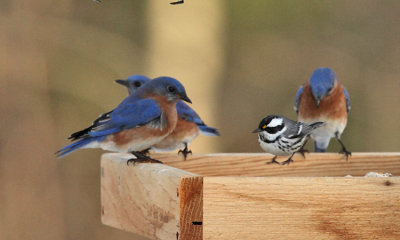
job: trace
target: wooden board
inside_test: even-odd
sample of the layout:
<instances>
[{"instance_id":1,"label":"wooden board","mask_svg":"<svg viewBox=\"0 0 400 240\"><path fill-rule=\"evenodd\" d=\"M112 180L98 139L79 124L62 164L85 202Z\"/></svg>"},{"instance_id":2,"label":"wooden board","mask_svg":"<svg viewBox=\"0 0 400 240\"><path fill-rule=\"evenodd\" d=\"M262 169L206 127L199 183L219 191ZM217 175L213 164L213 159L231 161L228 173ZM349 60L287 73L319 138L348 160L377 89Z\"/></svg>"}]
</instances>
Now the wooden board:
<instances>
[{"instance_id":1,"label":"wooden board","mask_svg":"<svg viewBox=\"0 0 400 240\"><path fill-rule=\"evenodd\" d=\"M179 195L181 178L187 176L196 176L196 175L185 171L160 164L150 164L146 163L127 166L126 162L131 156L127 156L115 158L112 154L104 154L101 163L101 183L102 223L114 227L154 239L177 239L180 229L180 206Z\"/></svg>"},{"instance_id":2,"label":"wooden board","mask_svg":"<svg viewBox=\"0 0 400 240\"><path fill-rule=\"evenodd\" d=\"M102 223L154 239L200 240L205 239L374 239L400 239L400 177L384 178L342 177L348 174L355 176L363 176L369 171L390 172L397 177L400 173L400 153L356 153L347 161L340 154L308 154L305 159L298 155L290 166L267 165L273 156L266 154L228 154L194 155L185 161L173 154L156 154L151 156L165 162L167 164L141 164L127 166L126 161L133 155L112 153L102 155L102 165L101 197L102 203ZM340 177L314 177L316 176L342 176Z\"/></svg>"},{"instance_id":3,"label":"wooden board","mask_svg":"<svg viewBox=\"0 0 400 240\"><path fill-rule=\"evenodd\" d=\"M181 181L180 189L179 193L180 201L180 234L178 239L185 240L199 240L203 239L202 225L203 217L203 177L184 177Z\"/></svg>"},{"instance_id":4,"label":"wooden board","mask_svg":"<svg viewBox=\"0 0 400 240\"><path fill-rule=\"evenodd\" d=\"M220 240L245 239L400 239L400 178L317 178L309 177L305 178L259 177L205 177L203 193L203 233L206 240L216 239Z\"/></svg>"},{"instance_id":5,"label":"wooden board","mask_svg":"<svg viewBox=\"0 0 400 240\"><path fill-rule=\"evenodd\" d=\"M265 164L273 158L272 154L256 153L210 154L199 154L189 155L187 160L183 162L182 157L178 157L177 154L170 154L152 154L152 157L161 160L168 165L204 176L295 176L299 177L308 176L315 177L322 176L337 176L342 177L347 175L358 176L362 176L371 171L384 173L389 172L396 176L400 176L400 153L355 153L346 161L345 157L341 154L333 153L314 153L306 154L305 159L300 155L294 155L294 162L287 166L273 164L269 165ZM116 158L125 156L126 157L131 154L121 154L115 153L111 155ZM278 157L277 161L284 161L288 157Z\"/></svg>"}]
</instances>

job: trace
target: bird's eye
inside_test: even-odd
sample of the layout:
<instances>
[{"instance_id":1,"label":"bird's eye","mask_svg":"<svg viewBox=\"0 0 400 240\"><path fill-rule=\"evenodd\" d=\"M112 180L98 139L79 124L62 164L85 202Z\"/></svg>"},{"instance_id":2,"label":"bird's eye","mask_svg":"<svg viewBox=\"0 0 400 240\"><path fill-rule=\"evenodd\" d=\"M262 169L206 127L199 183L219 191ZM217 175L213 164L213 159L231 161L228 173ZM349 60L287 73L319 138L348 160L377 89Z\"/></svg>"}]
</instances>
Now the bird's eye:
<instances>
[{"instance_id":1,"label":"bird's eye","mask_svg":"<svg viewBox=\"0 0 400 240\"><path fill-rule=\"evenodd\" d=\"M264 125L263 124L262 129L266 129L267 127L268 126Z\"/></svg>"},{"instance_id":2,"label":"bird's eye","mask_svg":"<svg viewBox=\"0 0 400 240\"><path fill-rule=\"evenodd\" d=\"M167 88L169 92L174 93L176 91L175 87L171 86L170 86Z\"/></svg>"},{"instance_id":3,"label":"bird's eye","mask_svg":"<svg viewBox=\"0 0 400 240\"><path fill-rule=\"evenodd\" d=\"M136 87L140 87L141 85L141 83L139 82L134 82L134 86Z\"/></svg>"},{"instance_id":4,"label":"bird's eye","mask_svg":"<svg viewBox=\"0 0 400 240\"><path fill-rule=\"evenodd\" d=\"M274 134L280 131L284 128L284 124L279 125L274 127L268 127L265 129L268 133L273 134Z\"/></svg>"}]
</instances>

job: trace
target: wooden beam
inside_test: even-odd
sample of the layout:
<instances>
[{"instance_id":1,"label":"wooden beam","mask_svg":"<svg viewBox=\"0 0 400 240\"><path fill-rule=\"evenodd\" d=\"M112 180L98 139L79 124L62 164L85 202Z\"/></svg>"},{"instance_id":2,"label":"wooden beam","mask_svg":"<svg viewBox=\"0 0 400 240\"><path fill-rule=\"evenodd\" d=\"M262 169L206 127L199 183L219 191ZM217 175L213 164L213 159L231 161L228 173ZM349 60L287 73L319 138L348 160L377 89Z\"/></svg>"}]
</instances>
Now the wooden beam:
<instances>
[{"instance_id":1,"label":"wooden beam","mask_svg":"<svg viewBox=\"0 0 400 240\"><path fill-rule=\"evenodd\" d=\"M203 229L204 239L216 239L221 240L230 239L400 239L400 178L315 178L311 177L303 178L294 177L290 178L276 177L205 177L203 193Z\"/></svg>"},{"instance_id":2,"label":"wooden beam","mask_svg":"<svg viewBox=\"0 0 400 240\"><path fill-rule=\"evenodd\" d=\"M180 214L181 212L180 221L180 240L199 240L203 239L202 223L203 221L203 177L184 177L181 181L180 189L179 193L180 199Z\"/></svg>"},{"instance_id":3,"label":"wooden beam","mask_svg":"<svg viewBox=\"0 0 400 240\"><path fill-rule=\"evenodd\" d=\"M342 177L347 175L358 176L363 176L367 173L372 171L377 172L389 172L396 176L400 176L400 153L355 153L346 161L345 157L341 154L333 153L314 153L306 154L305 159L300 155L294 155L294 162L287 166L273 164L269 165L265 164L274 157L270 154L259 153L199 154L189 155L187 160L183 161L182 157L178 157L174 152L170 154L152 154L153 157L162 161L168 165L204 176L295 176L299 177L308 176L315 177L332 176L337 176ZM130 154L115 154L114 157L130 156ZM288 157L278 157L277 161L284 161Z\"/></svg>"},{"instance_id":4,"label":"wooden beam","mask_svg":"<svg viewBox=\"0 0 400 240\"><path fill-rule=\"evenodd\" d=\"M127 166L126 161L133 155L111 153L102 155L102 170L101 191L102 207L102 223L154 239L198 240L203 239L261 239L265 238L298 239L369 239L373 237L384 239L400 239L400 178L362 178L358 177L344 178L345 175L362 176L371 171L389 172L396 176L400 173L400 153L356 153L347 161L339 154L308 154L305 160L298 155L290 166L266 165L273 156L266 154L227 154L195 155L184 161L173 154L156 154L151 156L165 162L167 164L141 164ZM342 177L303 177L306 176L338 176ZM199 176L186 170L206 175ZM181 167L184 171L170 166ZM255 176L273 176L271 177L253 177Z\"/></svg>"},{"instance_id":5,"label":"wooden beam","mask_svg":"<svg viewBox=\"0 0 400 240\"><path fill-rule=\"evenodd\" d=\"M180 205L179 196L181 178L188 176L196 176L196 174L161 164L149 164L147 163L127 166L126 161L133 156L129 155L120 156L116 157L115 154L104 154L101 161L101 185L102 223L114 227L154 239L177 239L180 229Z\"/></svg>"}]
</instances>

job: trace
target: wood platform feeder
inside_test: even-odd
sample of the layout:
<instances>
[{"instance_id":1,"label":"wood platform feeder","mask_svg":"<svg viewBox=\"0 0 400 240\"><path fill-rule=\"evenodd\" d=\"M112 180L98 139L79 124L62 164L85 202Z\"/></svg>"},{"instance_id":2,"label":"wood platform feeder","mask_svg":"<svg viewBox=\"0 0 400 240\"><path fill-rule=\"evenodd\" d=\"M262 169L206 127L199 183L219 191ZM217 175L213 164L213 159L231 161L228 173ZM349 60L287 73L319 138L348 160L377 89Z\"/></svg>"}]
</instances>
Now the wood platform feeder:
<instances>
[{"instance_id":1,"label":"wood platform feeder","mask_svg":"<svg viewBox=\"0 0 400 240\"><path fill-rule=\"evenodd\" d=\"M304 160L301 155L294 156L294 162L287 166L265 164L273 158L270 154L217 154L189 156L185 162L174 154L151 155L166 164L153 164L145 163L127 166L126 161L133 155L109 153L102 156L101 165L101 182L102 222L107 225L153 239L168 240L235 239L400 239L400 177L371 178L361 177L370 172L392 173L394 177L400 175L400 153L354 153L347 161L342 154L307 154ZM276 159L281 162L287 158Z\"/></svg>"}]
</instances>

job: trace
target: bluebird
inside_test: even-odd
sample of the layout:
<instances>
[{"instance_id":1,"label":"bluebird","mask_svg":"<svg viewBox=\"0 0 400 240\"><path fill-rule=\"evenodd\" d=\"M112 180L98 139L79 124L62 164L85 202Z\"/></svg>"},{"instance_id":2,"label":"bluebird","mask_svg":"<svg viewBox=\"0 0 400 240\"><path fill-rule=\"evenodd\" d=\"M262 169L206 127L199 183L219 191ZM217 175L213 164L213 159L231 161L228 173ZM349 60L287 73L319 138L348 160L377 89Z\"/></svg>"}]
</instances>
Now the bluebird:
<instances>
[{"instance_id":1,"label":"bluebird","mask_svg":"<svg viewBox=\"0 0 400 240\"><path fill-rule=\"evenodd\" d=\"M178 121L176 127L172 133L165 138L160 142L152 147L153 150L158 151L172 151L179 148L185 148L177 153L182 153L185 160L189 153L193 153L188 149L188 144L194 140L200 133L207 136L219 136L219 133L217 129L208 126L204 123L196 112L185 103L182 101L178 101L176 105L177 109L178 117ZM150 80L148 77L140 75L134 75L129 77L125 80L116 80L116 82L127 87L130 95L134 93L144 84Z\"/></svg>"},{"instance_id":2,"label":"bluebird","mask_svg":"<svg viewBox=\"0 0 400 240\"><path fill-rule=\"evenodd\" d=\"M72 134L69 138L76 142L62 148L56 153L59 157L63 157L80 148L101 148L105 150L117 152L130 152L137 157L127 161L140 162L144 161L162 163L159 161L148 157L140 152L151 147L160 142L174 130L178 120L176 106L177 100L182 100L191 103L182 84L178 80L168 77L159 77L147 83L134 93L125 98L114 110L101 115L87 128Z\"/></svg>"},{"instance_id":3,"label":"bluebird","mask_svg":"<svg viewBox=\"0 0 400 240\"><path fill-rule=\"evenodd\" d=\"M258 128L253 131L253 133L258 133L258 140L261 147L264 150L275 155L273 159L267 164L275 163L280 164L276 160L277 156L283 156L290 155L289 159L283 162L282 165L289 164L293 162L292 158L295 153L301 149L308 139L312 132L324 125L324 122L315 122L309 125L309 124L294 121L278 115L270 115L261 120Z\"/></svg>"},{"instance_id":4,"label":"bluebird","mask_svg":"<svg viewBox=\"0 0 400 240\"><path fill-rule=\"evenodd\" d=\"M298 115L298 121L309 123L318 121L322 121L326 123L324 126L312 132L311 137L314 141L314 152L326 152L331 138L334 138L338 141L342 148L340 153L344 153L347 159L351 153L345 147L340 138L341 135L346 126L349 112L351 108L349 94L345 87L338 81L335 72L329 68L317 68L312 74L309 82L306 83L298 89L296 96L294 107L295 110Z\"/></svg>"},{"instance_id":5,"label":"bluebird","mask_svg":"<svg viewBox=\"0 0 400 240\"><path fill-rule=\"evenodd\" d=\"M128 89L129 94L133 94L134 93L143 85L151 80L152 79L146 76L137 74L138 75L133 75L124 80L118 79L119 80L115 80L115 82L124 86Z\"/></svg>"}]
</instances>

